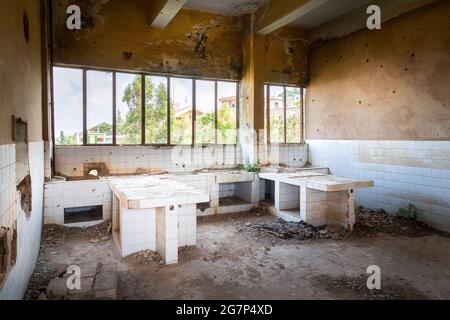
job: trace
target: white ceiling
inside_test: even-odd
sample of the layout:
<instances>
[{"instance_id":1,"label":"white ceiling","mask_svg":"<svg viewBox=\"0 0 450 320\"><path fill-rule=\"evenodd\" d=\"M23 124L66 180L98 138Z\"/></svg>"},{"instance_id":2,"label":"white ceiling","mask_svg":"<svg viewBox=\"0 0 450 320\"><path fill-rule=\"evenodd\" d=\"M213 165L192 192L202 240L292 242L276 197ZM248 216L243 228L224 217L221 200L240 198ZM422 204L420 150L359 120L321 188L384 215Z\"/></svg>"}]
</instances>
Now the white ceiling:
<instances>
[{"instance_id":1,"label":"white ceiling","mask_svg":"<svg viewBox=\"0 0 450 320\"><path fill-rule=\"evenodd\" d=\"M355 9L364 5L368 4L372 0L328 0L325 4L311 11L303 16L298 20L289 25L293 27L297 27L308 30L317 27L333 20L338 17L343 15Z\"/></svg>"},{"instance_id":2,"label":"white ceiling","mask_svg":"<svg viewBox=\"0 0 450 320\"><path fill-rule=\"evenodd\" d=\"M234 16L239 16L250 12L257 8L267 0L188 0L185 7L197 10L202 11L210 12L223 15Z\"/></svg>"}]
</instances>

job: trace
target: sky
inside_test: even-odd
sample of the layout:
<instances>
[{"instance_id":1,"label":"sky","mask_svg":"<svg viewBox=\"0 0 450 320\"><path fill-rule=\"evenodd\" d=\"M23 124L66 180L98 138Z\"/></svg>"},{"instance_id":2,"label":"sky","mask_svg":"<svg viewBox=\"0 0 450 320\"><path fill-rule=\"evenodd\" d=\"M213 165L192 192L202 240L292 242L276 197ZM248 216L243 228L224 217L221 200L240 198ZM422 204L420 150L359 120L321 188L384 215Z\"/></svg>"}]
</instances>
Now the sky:
<instances>
[{"instance_id":1,"label":"sky","mask_svg":"<svg viewBox=\"0 0 450 320\"><path fill-rule=\"evenodd\" d=\"M57 137L62 129L67 136L77 132L82 132L83 127L82 120L82 106L83 102L82 91L82 71L78 69L63 68L55 67L54 70L55 130ZM112 73L97 71L87 71L87 124L89 129L102 122L112 123ZM171 78L171 97L176 105L184 106L192 106L192 80L183 78ZM214 81L196 80L196 104L200 110L211 113L214 109ZM122 101L123 91L132 81L135 74L116 73L116 83L117 89L116 104L123 117L129 109L126 103ZM226 82L218 82L218 99L236 95L236 83ZM151 77L146 77L154 82L165 82L165 77Z\"/></svg>"}]
</instances>

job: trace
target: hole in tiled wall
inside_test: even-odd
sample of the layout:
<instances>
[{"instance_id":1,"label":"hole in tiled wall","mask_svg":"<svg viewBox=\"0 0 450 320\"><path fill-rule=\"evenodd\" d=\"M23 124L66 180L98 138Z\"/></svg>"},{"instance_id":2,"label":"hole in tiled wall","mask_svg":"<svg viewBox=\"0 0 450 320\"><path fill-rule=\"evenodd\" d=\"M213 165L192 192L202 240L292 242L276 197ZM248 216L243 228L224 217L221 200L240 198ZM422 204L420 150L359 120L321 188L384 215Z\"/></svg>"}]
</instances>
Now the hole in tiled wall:
<instances>
[{"instance_id":1,"label":"hole in tiled wall","mask_svg":"<svg viewBox=\"0 0 450 320\"><path fill-rule=\"evenodd\" d=\"M0 227L0 288L1 288L8 274L13 266L15 265L17 256L17 232L16 223L11 228Z\"/></svg>"},{"instance_id":2,"label":"hole in tiled wall","mask_svg":"<svg viewBox=\"0 0 450 320\"><path fill-rule=\"evenodd\" d=\"M85 222L98 221L103 219L103 205L97 206L87 206L83 207L65 208L64 211L64 224L80 223Z\"/></svg>"},{"instance_id":3,"label":"hole in tiled wall","mask_svg":"<svg viewBox=\"0 0 450 320\"><path fill-rule=\"evenodd\" d=\"M16 161L15 168L17 189L20 193L21 206L27 217L27 218L31 215L32 207L32 196L31 179L29 163L28 136L28 127L26 122L19 118L17 120L13 115L12 119L13 131L14 136L13 137L16 147Z\"/></svg>"},{"instance_id":4,"label":"hole in tiled wall","mask_svg":"<svg viewBox=\"0 0 450 320\"><path fill-rule=\"evenodd\" d=\"M90 179L98 179L99 176L106 176L110 175L110 171L105 163L84 163L83 166L83 176Z\"/></svg>"},{"instance_id":5,"label":"hole in tiled wall","mask_svg":"<svg viewBox=\"0 0 450 320\"><path fill-rule=\"evenodd\" d=\"M205 202L207 203L198 203L197 206L197 210L201 210L199 211L203 212L207 209L211 208L211 206L210 202Z\"/></svg>"}]
</instances>

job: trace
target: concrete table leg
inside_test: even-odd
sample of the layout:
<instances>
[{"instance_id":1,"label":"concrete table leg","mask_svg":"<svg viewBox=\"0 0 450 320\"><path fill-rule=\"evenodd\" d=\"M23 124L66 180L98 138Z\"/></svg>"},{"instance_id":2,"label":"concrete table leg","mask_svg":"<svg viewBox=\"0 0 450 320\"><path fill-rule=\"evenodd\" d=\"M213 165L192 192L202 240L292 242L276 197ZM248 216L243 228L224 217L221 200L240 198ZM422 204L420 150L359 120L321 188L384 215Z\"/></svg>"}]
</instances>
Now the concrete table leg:
<instances>
[{"instance_id":1,"label":"concrete table leg","mask_svg":"<svg viewBox=\"0 0 450 320\"><path fill-rule=\"evenodd\" d=\"M278 181L274 181L274 205L277 212L278 213L280 209L280 182Z\"/></svg>"},{"instance_id":2,"label":"concrete table leg","mask_svg":"<svg viewBox=\"0 0 450 320\"><path fill-rule=\"evenodd\" d=\"M350 189L348 192L347 212L346 216L348 223L347 223L349 231L353 231L353 228L356 221L355 212L355 193L353 189Z\"/></svg>"},{"instance_id":3,"label":"concrete table leg","mask_svg":"<svg viewBox=\"0 0 450 320\"><path fill-rule=\"evenodd\" d=\"M303 221L316 227L324 225L327 223L327 204L326 193L321 191L310 189L306 187L301 187L300 192L300 216Z\"/></svg>"},{"instance_id":4,"label":"concrete table leg","mask_svg":"<svg viewBox=\"0 0 450 320\"><path fill-rule=\"evenodd\" d=\"M120 203L118 198L117 198L114 193L112 196L113 201L112 202L112 229L113 231L118 232L120 229Z\"/></svg>"},{"instance_id":5,"label":"concrete table leg","mask_svg":"<svg viewBox=\"0 0 450 320\"><path fill-rule=\"evenodd\" d=\"M157 208L156 211L156 249L158 253L162 256L166 264L174 264L178 263L178 217L177 213L178 209L177 206L165 206L167 207Z\"/></svg>"}]
</instances>

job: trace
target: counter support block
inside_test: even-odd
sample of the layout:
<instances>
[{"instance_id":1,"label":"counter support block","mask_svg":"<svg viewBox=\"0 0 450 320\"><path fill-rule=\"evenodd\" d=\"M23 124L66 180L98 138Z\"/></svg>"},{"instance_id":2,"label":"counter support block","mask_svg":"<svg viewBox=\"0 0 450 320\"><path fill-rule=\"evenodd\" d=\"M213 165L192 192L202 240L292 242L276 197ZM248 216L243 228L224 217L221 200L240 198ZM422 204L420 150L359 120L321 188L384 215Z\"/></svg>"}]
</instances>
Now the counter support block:
<instances>
[{"instance_id":1,"label":"counter support block","mask_svg":"<svg viewBox=\"0 0 450 320\"><path fill-rule=\"evenodd\" d=\"M129 209L121 205L120 212L120 241L122 258L133 253L145 250L155 250L155 209L151 208L138 210L134 209Z\"/></svg>"},{"instance_id":2,"label":"counter support block","mask_svg":"<svg viewBox=\"0 0 450 320\"><path fill-rule=\"evenodd\" d=\"M156 209L156 251L160 254L167 264L174 264L178 263L178 206L172 205L170 206L162 207Z\"/></svg>"}]
</instances>

